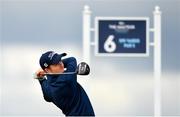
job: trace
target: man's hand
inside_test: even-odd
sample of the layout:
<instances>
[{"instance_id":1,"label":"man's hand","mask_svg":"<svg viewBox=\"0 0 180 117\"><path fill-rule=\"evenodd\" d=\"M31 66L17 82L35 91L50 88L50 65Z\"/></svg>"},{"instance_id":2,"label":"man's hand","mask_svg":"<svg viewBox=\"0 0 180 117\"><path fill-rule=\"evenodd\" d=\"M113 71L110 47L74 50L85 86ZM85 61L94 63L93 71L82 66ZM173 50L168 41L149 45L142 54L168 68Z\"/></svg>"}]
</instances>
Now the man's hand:
<instances>
[{"instance_id":1,"label":"man's hand","mask_svg":"<svg viewBox=\"0 0 180 117\"><path fill-rule=\"evenodd\" d=\"M44 79L45 73L46 72L42 69L37 70L35 73L35 77L34 75L35 79L40 79L38 80Z\"/></svg>"}]
</instances>

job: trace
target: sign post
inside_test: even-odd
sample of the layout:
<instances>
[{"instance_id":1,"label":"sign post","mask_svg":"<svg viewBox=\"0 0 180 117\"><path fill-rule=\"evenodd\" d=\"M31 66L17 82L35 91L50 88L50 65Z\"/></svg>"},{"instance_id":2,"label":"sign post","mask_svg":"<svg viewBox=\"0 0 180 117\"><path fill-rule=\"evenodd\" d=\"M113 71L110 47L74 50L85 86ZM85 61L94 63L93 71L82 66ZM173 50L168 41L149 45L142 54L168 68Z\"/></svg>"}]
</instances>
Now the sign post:
<instances>
[{"instance_id":1,"label":"sign post","mask_svg":"<svg viewBox=\"0 0 180 117\"><path fill-rule=\"evenodd\" d=\"M154 110L155 116L161 116L161 14L160 9L157 5L155 8L154 15Z\"/></svg>"},{"instance_id":2,"label":"sign post","mask_svg":"<svg viewBox=\"0 0 180 117\"><path fill-rule=\"evenodd\" d=\"M90 30L91 16L91 10L90 12L89 6L85 5L87 6L84 6L83 17L83 60L87 62L89 65L90 63L90 37L91 39Z\"/></svg>"},{"instance_id":3,"label":"sign post","mask_svg":"<svg viewBox=\"0 0 180 117\"><path fill-rule=\"evenodd\" d=\"M83 16L83 60L90 64L90 45L95 46L95 55L98 56L106 56L135 57L148 57L149 55L149 48L151 45L154 49L154 116L159 117L161 116L161 12L159 6L155 6L155 11L153 12L154 18L154 27L150 29L149 24L149 18L147 17L96 17L95 20L95 28L91 28L91 12L89 6L85 5L84 7ZM150 43L149 39L149 35L150 31L154 33L153 40L155 41ZM95 31L95 41L91 43L91 31Z\"/></svg>"}]
</instances>

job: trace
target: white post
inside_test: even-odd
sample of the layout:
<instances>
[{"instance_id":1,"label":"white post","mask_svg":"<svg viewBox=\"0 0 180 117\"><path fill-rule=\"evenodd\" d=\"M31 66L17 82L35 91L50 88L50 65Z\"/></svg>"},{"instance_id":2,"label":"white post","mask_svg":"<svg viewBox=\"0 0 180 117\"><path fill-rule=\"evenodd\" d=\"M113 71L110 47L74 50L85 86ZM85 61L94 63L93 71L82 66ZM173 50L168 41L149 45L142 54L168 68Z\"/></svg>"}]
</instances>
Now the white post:
<instances>
[{"instance_id":1,"label":"white post","mask_svg":"<svg viewBox=\"0 0 180 117\"><path fill-rule=\"evenodd\" d=\"M89 64L90 64L90 39L91 37L90 32L90 28L91 24L90 26L91 22L91 12L89 6L85 5L84 7L83 16L83 61L84 61Z\"/></svg>"},{"instance_id":2,"label":"white post","mask_svg":"<svg viewBox=\"0 0 180 117\"><path fill-rule=\"evenodd\" d=\"M161 12L159 6L156 6L155 9L154 13L153 11L154 17L154 113L155 117L160 117L161 115Z\"/></svg>"}]
</instances>

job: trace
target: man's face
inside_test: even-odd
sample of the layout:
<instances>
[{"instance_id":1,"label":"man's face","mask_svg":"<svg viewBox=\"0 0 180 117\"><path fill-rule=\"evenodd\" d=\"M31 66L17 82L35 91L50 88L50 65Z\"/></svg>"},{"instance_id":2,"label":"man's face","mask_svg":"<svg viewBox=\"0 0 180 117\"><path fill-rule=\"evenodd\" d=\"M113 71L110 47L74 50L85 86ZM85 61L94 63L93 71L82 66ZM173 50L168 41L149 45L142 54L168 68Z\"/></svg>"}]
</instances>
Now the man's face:
<instances>
[{"instance_id":1,"label":"man's face","mask_svg":"<svg viewBox=\"0 0 180 117\"><path fill-rule=\"evenodd\" d=\"M60 63L52 65L50 65L47 69L46 67L46 72L53 73L63 73L64 71L64 66L63 62L60 62Z\"/></svg>"}]
</instances>

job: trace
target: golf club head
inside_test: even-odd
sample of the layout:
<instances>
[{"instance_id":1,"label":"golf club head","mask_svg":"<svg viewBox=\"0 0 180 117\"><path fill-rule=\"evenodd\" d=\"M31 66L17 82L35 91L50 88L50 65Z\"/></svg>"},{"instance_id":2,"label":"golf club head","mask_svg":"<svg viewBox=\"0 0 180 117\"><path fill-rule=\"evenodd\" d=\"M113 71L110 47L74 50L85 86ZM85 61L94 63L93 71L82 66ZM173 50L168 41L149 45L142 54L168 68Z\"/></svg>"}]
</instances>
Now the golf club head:
<instances>
[{"instance_id":1,"label":"golf club head","mask_svg":"<svg viewBox=\"0 0 180 117\"><path fill-rule=\"evenodd\" d=\"M90 68L88 64L84 62L80 62L82 63L79 63L77 67L77 71L76 71L78 75L88 75L90 72Z\"/></svg>"}]
</instances>

